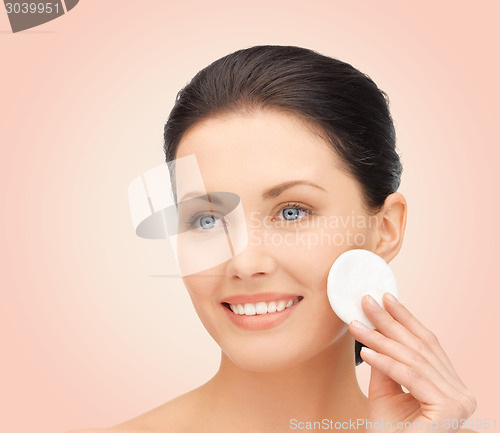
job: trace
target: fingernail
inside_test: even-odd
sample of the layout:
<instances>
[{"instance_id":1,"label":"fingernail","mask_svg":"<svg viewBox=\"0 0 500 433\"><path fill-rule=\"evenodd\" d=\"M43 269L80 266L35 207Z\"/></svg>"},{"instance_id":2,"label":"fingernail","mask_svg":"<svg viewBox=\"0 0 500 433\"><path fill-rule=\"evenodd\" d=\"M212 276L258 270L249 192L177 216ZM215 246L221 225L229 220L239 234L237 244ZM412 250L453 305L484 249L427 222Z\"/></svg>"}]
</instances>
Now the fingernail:
<instances>
[{"instance_id":1,"label":"fingernail","mask_svg":"<svg viewBox=\"0 0 500 433\"><path fill-rule=\"evenodd\" d=\"M366 295L368 301L372 307L378 310L381 310L382 308L377 302L374 298L369 295Z\"/></svg>"},{"instance_id":2,"label":"fingernail","mask_svg":"<svg viewBox=\"0 0 500 433\"><path fill-rule=\"evenodd\" d=\"M364 324L363 323L356 320L353 320L351 323L353 327L354 327L361 330L369 330L369 328Z\"/></svg>"},{"instance_id":3,"label":"fingernail","mask_svg":"<svg viewBox=\"0 0 500 433\"><path fill-rule=\"evenodd\" d=\"M386 291L385 296L387 299L389 301L395 304L399 304L399 302L396 297L394 297L391 293L387 292Z\"/></svg>"},{"instance_id":4,"label":"fingernail","mask_svg":"<svg viewBox=\"0 0 500 433\"><path fill-rule=\"evenodd\" d=\"M371 349L365 346L364 346L361 348L361 352L364 353L368 353L370 355L377 355L378 353Z\"/></svg>"}]
</instances>

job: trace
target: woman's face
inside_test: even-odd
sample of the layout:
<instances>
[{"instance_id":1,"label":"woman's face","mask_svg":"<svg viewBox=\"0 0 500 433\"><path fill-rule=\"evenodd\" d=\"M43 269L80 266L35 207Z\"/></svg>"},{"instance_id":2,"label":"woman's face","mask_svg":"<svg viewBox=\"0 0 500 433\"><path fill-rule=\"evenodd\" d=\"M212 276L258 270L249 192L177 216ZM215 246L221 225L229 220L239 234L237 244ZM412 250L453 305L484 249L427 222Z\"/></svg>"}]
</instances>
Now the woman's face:
<instances>
[{"instance_id":1,"label":"woman's face","mask_svg":"<svg viewBox=\"0 0 500 433\"><path fill-rule=\"evenodd\" d=\"M275 111L266 110L250 114L232 114L202 121L184 136L177 151L176 158L195 154L207 192L232 192L240 197L249 242L242 251L231 258L208 269L182 278L202 323L227 356L240 368L253 371L272 371L290 367L319 353L334 343L347 332L347 325L337 317L327 299L327 279L330 268L338 256L347 250L361 248L372 250L376 222L364 208L359 183L341 168L340 161L328 144L293 116ZM215 229L221 221L200 215L193 228L200 233ZM292 306L280 311L291 300L296 303ZM235 314L229 305L237 312L249 314Z\"/></svg>"}]
</instances>

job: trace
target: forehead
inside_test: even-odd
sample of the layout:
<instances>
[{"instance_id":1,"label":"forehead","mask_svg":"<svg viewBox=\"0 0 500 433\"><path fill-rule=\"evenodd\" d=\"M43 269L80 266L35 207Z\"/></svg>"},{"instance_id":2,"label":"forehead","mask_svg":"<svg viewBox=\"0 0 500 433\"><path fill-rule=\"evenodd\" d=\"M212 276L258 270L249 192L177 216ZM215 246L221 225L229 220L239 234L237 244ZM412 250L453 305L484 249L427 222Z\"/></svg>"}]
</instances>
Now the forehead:
<instances>
[{"instance_id":1,"label":"forehead","mask_svg":"<svg viewBox=\"0 0 500 433\"><path fill-rule=\"evenodd\" d=\"M326 142L298 117L275 111L267 110L247 114L233 113L202 121L185 134L179 146L176 157L180 158L189 155L195 155L207 191L233 191L241 194L246 187L253 191L265 189L271 184L276 184L292 179L309 179L313 181L328 181L335 173L340 174L340 161L330 145ZM190 187L182 178L178 178L177 191Z\"/></svg>"}]
</instances>

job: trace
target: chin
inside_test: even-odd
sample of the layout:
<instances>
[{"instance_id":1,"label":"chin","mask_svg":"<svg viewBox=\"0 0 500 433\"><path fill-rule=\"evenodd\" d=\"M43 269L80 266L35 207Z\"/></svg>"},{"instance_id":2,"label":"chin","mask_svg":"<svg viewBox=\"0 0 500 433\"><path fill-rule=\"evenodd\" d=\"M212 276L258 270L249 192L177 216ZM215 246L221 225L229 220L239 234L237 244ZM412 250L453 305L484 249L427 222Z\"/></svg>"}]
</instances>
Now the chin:
<instances>
[{"instance_id":1,"label":"chin","mask_svg":"<svg viewBox=\"0 0 500 433\"><path fill-rule=\"evenodd\" d=\"M306 361L328 347L320 342L315 343L305 339L295 338L293 343L275 340L274 342L268 341L266 345L261 341L255 341L253 345L250 341L245 346L236 343L227 347L221 347L221 349L234 365L243 370L254 372L268 373L286 370L294 367Z\"/></svg>"},{"instance_id":2,"label":"chin","mask_svg":"<svg viewBox=\"0 0 500 433\"><path fill-rule=\"evenodd\" d=\"M295 357L285 353L264 355L255 353L251 354L245 353L231 354L231 355L225 352L229 359L230 358L234 365L243 370L258 373L268 373L282 371L293 367L297 365L302 361L306 360L308 356L299 357Z\"/></svg>"}]
</instances>

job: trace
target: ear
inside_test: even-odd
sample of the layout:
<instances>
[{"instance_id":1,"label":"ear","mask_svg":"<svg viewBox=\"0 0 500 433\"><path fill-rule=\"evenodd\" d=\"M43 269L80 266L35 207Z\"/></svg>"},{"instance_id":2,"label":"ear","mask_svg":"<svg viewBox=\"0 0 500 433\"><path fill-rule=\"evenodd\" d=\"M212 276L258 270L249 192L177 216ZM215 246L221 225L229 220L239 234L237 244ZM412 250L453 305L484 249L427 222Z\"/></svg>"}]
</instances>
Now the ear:
<instances>
[{"instance_id":1,"label":"ear","mask_svg":"<svg viewBox=\"0 0 500 433\"><path fill-rule=\"evenodd\" d=\"M406 225L407 209L407 204L405 198L401 193L396 192L389 195L386 199L383 207L377 215L378 224L376 229L375 238L374 252L385 259L388 264L398 253L401 247L404 235Z\"/></svg>"}]
</instances>

